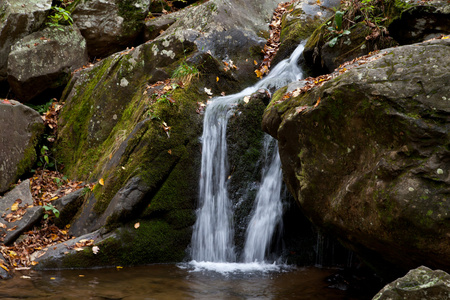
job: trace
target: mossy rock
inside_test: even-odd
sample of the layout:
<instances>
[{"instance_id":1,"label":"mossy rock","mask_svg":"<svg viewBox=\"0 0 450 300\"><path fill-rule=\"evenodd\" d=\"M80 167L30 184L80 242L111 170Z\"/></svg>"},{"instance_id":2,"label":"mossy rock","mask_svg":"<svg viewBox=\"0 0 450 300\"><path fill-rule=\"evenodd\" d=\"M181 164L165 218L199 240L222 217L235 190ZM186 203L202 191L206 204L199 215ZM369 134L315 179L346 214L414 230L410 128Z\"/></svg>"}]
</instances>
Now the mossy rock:
<instances>
[{"instance_id":1,"label":"mossy rock","mask_svg":"<svg viewBox=\"0 0 450 300\"><path fill-rule=\"evenodd\" d=\"M300 95L283 100L281 93L273 95L277 100L269 105L263 119L264 128L278 140L284 176L287 185L309 219L324 232L337 236L341 242L372 266L383 276L390 277L418 265L425 264L446 270L450 268L450 261L446 260L449 240L444 237L448 229L448 195L444 192L450 183L447 179L448 160L438 159L448 154L449 136L445 129L449 107L446 103L448 89L443 82L448 81L447 47L449 42L445 39L387 49L372 57L370 62L349 70L320 86ZM411 82L427 82L425 89L420 85Z\"/></svg>"}]
</instances>

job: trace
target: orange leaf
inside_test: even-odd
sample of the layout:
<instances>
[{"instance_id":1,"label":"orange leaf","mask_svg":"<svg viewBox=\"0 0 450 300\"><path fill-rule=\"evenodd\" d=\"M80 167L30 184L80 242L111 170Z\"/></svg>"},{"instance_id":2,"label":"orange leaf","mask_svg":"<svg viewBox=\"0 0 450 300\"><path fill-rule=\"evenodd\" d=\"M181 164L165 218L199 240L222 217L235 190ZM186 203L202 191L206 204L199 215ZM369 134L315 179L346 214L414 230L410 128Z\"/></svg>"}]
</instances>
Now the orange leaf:
<instances>
[{"instance_id":1,"label":"orange leaf","mask_svg":"<svg viewBox=\"0 0 450 300\"><path fill-rule=\"evenodd\" d=\"M99 181L99 184L103 186L104 184L104 180L102 177Z\"/></svg>"},{"instance_id":2,"label":"orange leaf","mask_svg":"<svg viewBox=\"0 0 450 300\"><path fill-rule=\"evenodd\" d=\"M134 224L134 228L136 229L140 227L140 223L138 222Z\"/></svg>"}]
</instances>

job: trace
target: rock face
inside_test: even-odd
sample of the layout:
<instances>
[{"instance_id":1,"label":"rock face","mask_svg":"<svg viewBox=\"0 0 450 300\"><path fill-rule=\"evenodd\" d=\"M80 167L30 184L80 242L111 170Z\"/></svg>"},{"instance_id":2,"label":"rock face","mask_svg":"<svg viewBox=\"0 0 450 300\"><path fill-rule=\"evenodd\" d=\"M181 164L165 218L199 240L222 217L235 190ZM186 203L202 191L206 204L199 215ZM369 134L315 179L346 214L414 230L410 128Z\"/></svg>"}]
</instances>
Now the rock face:
<instances>
[{"instance_id":1,"label":"rock face","mask_svg":"<svg viewBox=\"0 0 450 300\"><path fill-rule=\"evenodd\" d=\"M149 10L150 0L140 0L136 1L128 0L121 1L109 0L92 0L94 1L81 0L77 5L72 14L74 22L79 29L86 40L90 57L102 58L121 50L132 44L144 30L144 20Z\"/></svg>"},{"instance_id":2,"label":"rock face","mask_svg":"<svg viewBox=\"0 0 450 300\"><path fill-rule=\"evenodd\" d=\"M29 170L33 165L37 157L35 148L40 137L44 130L44 125L40 116L36 111L13 100L10 101L0 100L0 120L2 120L2 125L0 128L0 143L1 147L0 156L0 194L9 188L10 184L15 183L19 177Z\"/></svg>"},{"instance_id":3,"label":"rock face","mask_svg":"<svg viewBox=\"0 0 450 300\"><path fill-rule=\"evenodd\" d=\"M378 294L373 297L373 300L377 300L418 299L437 300L450 299L450 275L444 271L438 270L432 270L424 266L410 271L404 276L385 286Z\"/></svg>"},{"instance_id":4,"label":"rock face","mask_svg":"<svg viewBox=\"0 0 450 300\"><path fill-rule=\"evenodd\" d=\"M43 214L44 209L40 206L33 206L33 200L30 189L30 181L26 180L20 184L10 192L0 199L0 215L1 213L0 222L2 224L0 228L0 243L5 244L11 244L19 235L39 221Z\"/></svg>"},{"instance_id":5,"label":"rock face","mask_svg":"<svg viewBox=\"0 0 450 300\"><path fill-rule=\"evenodd\" d=\"M71 72L87 63L88 59L85 41L76 27L66 26L63 31L53 28L47 28L29 35L23 38L12 46L8 59L8 81L17 98L24 102L28 101L48 89L52 89L64 86L68 81L71 75Z\"/></svg>"},{"instance_id":6,"label":"rock face","mask_svg":"<svg viewBox=\"0 0 450 300\"><path fill-rule=\"evenodd\" d=\"M375 57L372 61L347 71L319 87L284 101L279 100L287 89L278 91L265 113L263 125L266 131L279 140L279 147L285 181L307 216L317 226L337 236L348 247L381 272L386 265L392 276L392 265L403 271L423 265L450 270L449 208L450 169L449 136L450 106L448 102L450 73L448 50L450 45L449 38L385 50Z\"/></svg>"},{"instance_id":7,"label":"rock face","mask_svg":"<svg viewBox=\"0 0 450 300\"><path fill-rule=\"evenodd\" d=\"M0 81L6 80L8 54L12 45L23 37L31 33L39 28L43 24L45 19L49 13L52 4L52 0L37 0L33 1L23 0L5 0L0 2L0 11L2 12L0 15Z\"/></svg>"}]
</instances>

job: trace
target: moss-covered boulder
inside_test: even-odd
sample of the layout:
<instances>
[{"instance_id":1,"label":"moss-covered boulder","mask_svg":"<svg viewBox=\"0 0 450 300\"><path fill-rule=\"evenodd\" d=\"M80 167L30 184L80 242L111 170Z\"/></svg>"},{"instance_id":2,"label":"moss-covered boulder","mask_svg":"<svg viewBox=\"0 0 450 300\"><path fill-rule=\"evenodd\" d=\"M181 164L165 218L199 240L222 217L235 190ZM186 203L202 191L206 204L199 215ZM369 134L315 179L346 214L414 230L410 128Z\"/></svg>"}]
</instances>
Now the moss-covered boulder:
<instances>
[{"instance_id":1,"label":"moss-covered boulder","mask_svg":"<svg viewBox=\"0 0 450 300\"><path fill-rule=\"evenodd\" d=\"M0 100L0 120L2 120L2 125L0 128L0 143L1 147L0 156L0 194L9 189L9 186L17 181L18 179L32 168L37 158L36 147L44 131L44 124L39 114L34 110L14 100Z\"/></svg>"},{"instance_id":2,"label":"moss-covered boulder","mask_svg":"<svg viewBox=\"0 0 450 300\"><path fill-rule=\"evenodd\" d=\"M351 249L386 276L395 276L395 270L405 271L423 264L450 271L449 216L450 202L448 197L450 160L449 150L450 136L448 131L450 107L448 103L449 87L449 38L382 51L369 62L343 73L322 86L283 101L282 97L285 89L276 94L265 114L263 122L264 128L278 139L285 182L309 219L320 228L336 236Z\"/></svg>"},{"instance_id":3,"label":"moss-covered boulder","mask_svg":"<svg viewBox=\"0 0 450 300\"><path fill-rule=\"evenodd\" d=\"M374 296L372 300L406 299L424 299L437 300L450 298L450 275L442 270L433 270L424 266L419 267L410 271L404 276L388 284Z\"/></svg>"}]
</instances>

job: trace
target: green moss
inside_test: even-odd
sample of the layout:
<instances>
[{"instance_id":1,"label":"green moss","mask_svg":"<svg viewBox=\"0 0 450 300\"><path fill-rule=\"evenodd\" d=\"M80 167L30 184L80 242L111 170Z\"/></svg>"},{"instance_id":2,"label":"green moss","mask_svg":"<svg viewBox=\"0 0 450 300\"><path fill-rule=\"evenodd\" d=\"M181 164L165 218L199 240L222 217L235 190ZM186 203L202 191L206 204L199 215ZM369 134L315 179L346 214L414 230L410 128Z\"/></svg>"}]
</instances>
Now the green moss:
<instances>
[{"instance_id":1,"label":"green moss","mask_svg":"<svg viewBox=\"0 0 450 300\"><path fill-rule=\"evenodd\" d=\"M118 8L118 12L119 16L123 17L124 21L124 27L123 29L125 34L138 34L143 28L146 15L141 9L135 6L137 1L133 0L121 0L117 2ZM116 37L119 39L121 37Z\"/></svg>"},{"instance_id":2,"label":"green moss","mask_svg":"<svg viewBox=\"0 0 450 300\"><path fill-rule=\"evenodd\" d=\"M94 254L91 247L87 247L82 251L67 255L60 259L50 259L40 263L39 267L52 268L91 268L94 266L128 266L149 264L153 263L176 262L182 261L185 256L185 250L190 240L191 232L191 228L176 229L164 221L158 219L154 220L137 220L140 226L135 228L133 223L115 231L116 236L111 237L97 244L100 250L97 254Z\"/></svg>"},{"instance_id":3,"label":"green moss","mask_svg":"<svg viewBox=\"0 0 450 300\"><path fill-rule=\"evenodd\" d=\"M16 175L17 178L29 171L35 162L37 158L37 154L35 148L37 146L38 142L41 137L40 135L44 132L44 124L40 123L34 123L31 130L32 134L28 146L24 150L23 159L17 164L17 168Z\"/></svg>"}]
</instances>

